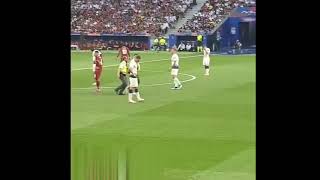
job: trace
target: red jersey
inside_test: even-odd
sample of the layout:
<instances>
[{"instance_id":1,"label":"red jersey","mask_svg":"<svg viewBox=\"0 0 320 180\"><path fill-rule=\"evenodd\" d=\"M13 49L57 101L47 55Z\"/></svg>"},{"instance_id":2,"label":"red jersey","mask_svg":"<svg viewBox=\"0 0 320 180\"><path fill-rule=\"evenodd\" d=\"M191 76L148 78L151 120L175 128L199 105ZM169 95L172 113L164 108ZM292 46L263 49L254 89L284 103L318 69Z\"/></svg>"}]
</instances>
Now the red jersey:
<instances>
[{"instance_id":1,"label":"red jersey","mask_svg":"<svg viewBox=\"0 0 320 180\"><path fill-rule=\"evenodd\" d=\"M93 62L96 66L95 65L95 70L98 71L103 69L103 61L101 56L94 56L94 62Z\"/></svg>"},{"instance_id":2,"label":"red jersey","mask_svg":"<svg viewBox=\"0 0 320 180\"><path fill-rule=\"evenodd\" d=\"M130 54L129 48L128 48L124 46L120 48L119 51L118 56L117 56L118 58L120 54L120 56L123 61L124 57L125 57L129 58Z\"/></svg>"}]
</instances>

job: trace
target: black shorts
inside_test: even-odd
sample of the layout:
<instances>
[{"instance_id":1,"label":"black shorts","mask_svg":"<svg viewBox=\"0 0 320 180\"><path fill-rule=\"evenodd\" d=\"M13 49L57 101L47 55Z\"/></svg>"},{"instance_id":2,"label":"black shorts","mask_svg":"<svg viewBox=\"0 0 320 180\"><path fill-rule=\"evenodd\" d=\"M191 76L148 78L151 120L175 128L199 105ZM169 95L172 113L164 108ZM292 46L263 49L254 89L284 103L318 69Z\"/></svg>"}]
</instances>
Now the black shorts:
<instances>
[{"instance_id":1,"label":"black shorts","mask_svg":"<svg viewBox=\"0 0 320 180\"><path fill-rule=\"evenodd\" d=\"M197 41L197 46L202 46L203 45L202 41Z\"/></svg>"}]
</instances>

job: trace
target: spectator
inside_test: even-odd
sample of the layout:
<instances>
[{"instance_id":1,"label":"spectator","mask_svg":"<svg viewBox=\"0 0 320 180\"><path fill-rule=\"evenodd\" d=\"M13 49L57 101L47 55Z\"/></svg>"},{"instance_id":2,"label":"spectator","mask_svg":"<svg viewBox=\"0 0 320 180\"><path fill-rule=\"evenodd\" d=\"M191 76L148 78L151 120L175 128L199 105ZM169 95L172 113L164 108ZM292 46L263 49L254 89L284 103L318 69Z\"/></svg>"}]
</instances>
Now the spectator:
<instances>
[{"instance_id":1,"label":"spectator","mask_svg":"<svg viewBox=\"0 0 320 180\"><path fill-rule=\"evenodd\" d=\"M220 24L225 17L231 13L232 9L233 9L240 6L250 6L254 4L255 4L255 0L207 0L201 8L199 12L197 13L183 25L179 28L178 32L208 33L212 32L216 26Z\"/></svg>"},{"instance_id":2,"label":"spectator","mask_svg":"<svg viewBox=\"0 0 320 180\"><path fill-rule=\"evenodd\" d=\"M160 46L160 50L161 50L165 51L167 47L166 45L166 41L162 36L159 41Z\"/></svg>"},{"instance_id":3,"label":"spectator","mask_svg":"<svg viewBox=\"0 0 320 180\"><path fill-rule=\"evenodd\" d=\"M241 49L242 45L240 41L238 40L237 39L234 46L236 48L234 49L238 52L236 53L241 53Z\"/></svg>"},{"instance_id":4,"label":"spectator","mask_svg":"<svg viewBox=\"0 0 320 180\"><path fill-rule=\"evenodd\" d=\"M177 47L178 51L185 51L186 47L184 43L183 42L182 40L178 47L178 49Z\"/></svg>"},{"instance_id":5,"label":"spectator","mask_svg":"<svg viewBox=\"0 0 320 180\"><path fill-rule=\"evenodd\" d=\"M196 0L193 0L193 5L197 5L197 4Z\"/></svg>"},{"instance_id":6,"label":"spectator","mask_svg":"<svg viewBox=\"0 0 320 180\"><path fill-rule=\"evenodd\" d=\"M157 38L155 38L153 42L153 48L155 51L159 51L159 39Z\"/></svg>"},{"instance_id":7,"label":"spectator","mask_svg":"<svg viewBox=\"0 0 320 180\"><path fill-rule=\"evenodd\" d=\"M191 50L192 47L190 43L188 42L186 46L186 50L190 52L192 49Z\"/></svg>"},{"instance_id":8,"label":"spectator","mask_svg":"<svg viewBox=\"0 0 320 180\"><path fill-rule=\"evenodd\" d=\"M131 33L135 34L142 33L147 33L154 35L161 32L163 26L163 33L167 32L169 27L173 27L173 23L177 21L179 15L183 15L187 9L194 5L191 0L71 0L71 28L72 32L101 33Z\"/></svg>"},{"instance_id":9,"label":"spectator","mask_svg":"<svg viewBox=\"0 0 320 180\"><path fill-rule=\"evenodd\" d=\"M220 33L218 30L216 34L216 37L215 41L216 39L215 44L215 49L218 53L220 50L220 43L222 38Z\"/></svg>"}]
</instances>

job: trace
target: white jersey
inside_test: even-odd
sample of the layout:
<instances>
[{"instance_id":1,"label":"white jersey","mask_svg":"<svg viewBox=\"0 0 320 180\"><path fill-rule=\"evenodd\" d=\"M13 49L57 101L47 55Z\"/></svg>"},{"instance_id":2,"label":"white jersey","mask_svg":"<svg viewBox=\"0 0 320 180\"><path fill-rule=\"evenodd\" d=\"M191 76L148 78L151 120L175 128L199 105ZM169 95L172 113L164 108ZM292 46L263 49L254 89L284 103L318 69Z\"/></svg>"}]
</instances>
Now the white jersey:
<instances>
[{"instance_id":1,"label":"white jersey","mask_svg":"<svg viewBox=\"0 0 320 180\"><path fill-rule=\"evenodd\" d=\"M96 51L98 51L100 56L101 56L102 52L101 54L101 50L100 52L99 50L94 50L92 53L93 58L95 55L94 56L95 52Z\"/></svg>"},{"instance_id":2,"label":"white jersey","mask_svg":"<svg viewBox=\"0 0 320 180\"><path fill-rule=\"evenodd\" d=\"M98 51L100 56L101 56L102 59L102 53L99 50L95 50L92 52L92 62L93 62L93 67L92 68L93 68L93 73L95 71L95 68L96 68L95 60L96 60L96 57L95 57L95 51ZM102 63L102 62L101 63ZM102 64L101 65L102 65Z\"/></svg>"},{"instance_id":3,"label":"white jersey","mask_svg":"<svg viewBox=\"0 0 320 180\"><path fill-rule=\"evenodd\" d=\"M136 60L132 59L129 64L129 69L132 75L136 76L138 73L138 64L134 61Z\"/></svg>"},{"instance_id":4,"label":"white jersey","mask_svg":"<svg viewBox=\"0 0 320 180\"><path fill-rule=\"evenodd\" d=\"M179 69L179 58L178 54L173 54L171 58L171 65L173 69Z\"/></svg>"},{"instance_id":5,"label":"white jersey","mask_svg":"<svg viewBox=\"0 0 320 180\"><path fill-rule=\"evenodd\" d=\"M204 58L209 59L210 57L210 48L205 48L203 52L204 52L204 54L203 58L206 59Z\"/></svg>"},{"instance_id":6,"label":"white jersey","mask_svg":"<svg viewBox=\"0 0 320 180\"><path fill-rule=\"evenodd\" d=\"M203 59L203 65L205 66L209 66L210 64L210 49L209 48L205 48L203 52L204 52Z\"/></svg>"}]
</instances>

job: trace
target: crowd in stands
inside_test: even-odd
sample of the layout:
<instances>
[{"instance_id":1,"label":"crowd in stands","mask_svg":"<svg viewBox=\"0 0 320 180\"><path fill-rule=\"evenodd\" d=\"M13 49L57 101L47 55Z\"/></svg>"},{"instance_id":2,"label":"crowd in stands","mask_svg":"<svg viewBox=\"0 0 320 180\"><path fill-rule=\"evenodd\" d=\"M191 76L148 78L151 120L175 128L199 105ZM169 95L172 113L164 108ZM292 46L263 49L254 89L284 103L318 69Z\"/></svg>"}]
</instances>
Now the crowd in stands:
<instances>
[{"instance_id":1,"label":"crowd in stands","mask_svg":"<svg viewBox=\"0 0 320 180\"><path fill-rule=\"evenodd\" d=\"M99 39L94 39L96 40L89 41L85 41L81 43L78 41L71 41L71 44L79 46L82 50L96 49L107 50L116 50L124 45L130 49L131 50L148 50L148 45L145 43L140 42L136 41L116 41L114 40L106 41Z\"/></svg>"},{"instance_id":2,"label":"crowd in stands","mask_svg":"<svg viewBox=\"0 0 320 180\"><path fill-rule=\"evenodd\" d=\"M208 0L201 8L201 10L197 13L193 15L192 19L189 19L183 26L179 28L178 32L186 32L207 33L211 31L231 12L234 8L239 7L244 7L251 6L255 5L255 0Z\"/></svg>"},{"instance_id":3,"label":"crowd in stands","mask_svg":"<svg viewBox=\"0 0 320 180\"><path fill-rule=\"evenodd\" d=\"M168 28L172 27L175 22L184 15L188 8L191 8L194 3L193 0L71 0L71 32L98 33L106 33L110 34L115 33L128 33L132 34L145 33L158 36L167 32Z\"/></svg>"}]
</instances>

